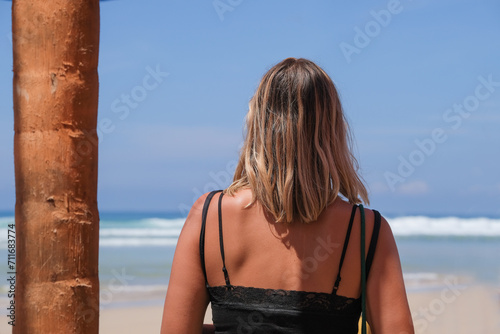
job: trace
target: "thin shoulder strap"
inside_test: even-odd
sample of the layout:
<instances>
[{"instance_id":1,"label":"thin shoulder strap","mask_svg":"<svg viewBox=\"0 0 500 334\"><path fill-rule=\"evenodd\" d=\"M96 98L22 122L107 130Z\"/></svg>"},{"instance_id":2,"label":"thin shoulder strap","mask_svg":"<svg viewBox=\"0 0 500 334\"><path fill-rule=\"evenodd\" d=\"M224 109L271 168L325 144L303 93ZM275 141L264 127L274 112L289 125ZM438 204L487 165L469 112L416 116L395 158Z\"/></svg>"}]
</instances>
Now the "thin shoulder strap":
<instances>
[{"instance_id":1,"label":"thin shoulder strap","mask_svg":"<svg viewBox=\"0 0 500 334\"><path fill-rule=\"evenodd\" d=\"M226 286L230 286L230 283L228 273L225 264L225 258L223 242L222 218L221 206L222 200L224 193L221 193L218 203L218 211L219 231L219 236L220 248L221 256L223 264L222 271L223 271L226 284Z\"/></svg>"},{"instance_id":2,"label":"thin shoulder strap","mask_svg":"<svg viewBox=\"0 0 500 334\"><path fill-rule=\"evenodd\" d=\"M362 297L361 334L367 334L366 319L366 302L367 298L366 283L370 270L372 263L378 239L380 229L381 221L381 216L379 212L373 209L374 215L374 226L367 255L365 260L365 240L366 236L365 229L365 222L364 209L362 205L360 205L361 213L361 273Z\"/></svg>"},{"instance_id":3,"label":"thin shoulder strap","mask_svg":"<svg viewBox=\"0 0 500 334\"><path fill-rule=\"evenodd\" d=\"M362 303L361 326L361 333L366 334L366 278L365 243L365 220L364 207L360 203L361 227L361 240L360 244L361 260L361 285L362 289L361 293Z\"/></svg>"},{"instance_id":4,"label":"thin shoulder strap","mask_svg":"<svg viewBox=\"0 0 500 334\"><path fill-rule=\"evenodd\" d=\"M366 260L366 277L368 280L368 277L373 260L378 239L381 223L381 216L379 212L375 210L373 210L375 216L374 221L374 226L367 255Z\"/></svg>"},{"instance_id":5,"label":"thin shoulder strap","mask_svg":"<svg viewBox=\"0 0 500 334\"><path fill-rule=\"evenodd\" d=\"M221 191L222 190L216 190L218 191L213 191L209 193L204 203L204 205L202 211L202 221L200 235L200 240L199 244L200 250L199 249L201 262L202 269L205 279L206 284L208 285L205 262L204 250L205 250L204 246L205 242L205 231L207 214L210 203L212 199L215 194Z\"/></svg>"},{"instance_id":6,"label":"thin shoulder strap","mask_svg":"<svg viewBox=\"0 0 500 334\"><path fill-rule=\"evenodd\" d=\"M352 210L349 223L348 228L346 235L340 260L339 265L337 277L335 282L334 285L332 293L336 295L341 279L341 270L348 245L355 215L357 207L357 205L354 205L352 209Z\"/></svg>"}]
</instances>

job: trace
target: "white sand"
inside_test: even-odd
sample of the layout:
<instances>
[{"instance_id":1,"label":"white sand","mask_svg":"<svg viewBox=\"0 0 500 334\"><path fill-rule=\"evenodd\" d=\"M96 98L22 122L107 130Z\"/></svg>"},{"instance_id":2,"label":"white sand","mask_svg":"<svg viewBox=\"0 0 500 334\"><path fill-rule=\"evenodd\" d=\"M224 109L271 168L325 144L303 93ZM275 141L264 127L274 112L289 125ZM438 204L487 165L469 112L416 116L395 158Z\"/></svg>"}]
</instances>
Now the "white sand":
<instances>
[{"instance_id":1,"label":"white sand","mask_svg":"<svg viewBox=\"0 0 500 334\"><path fill-rule=\"evenodd\" d=\"M442 287L430 292L415 292L409 293L409 301L413 316L416 333L421 334L444 334L448 333L459 334L500 334L500 306L499 291L494 288L483 286L460 287L451 285ZM162 307L151 307L107 310L101 311L101 334L128 333L159 333L162 314ZM205 319L205 323L211 323L211 313L209 307Z\"/></svg>"},{"instance_id":2,"label":"white sand","mask_svg":"<svg viewBox=\"0 0 500 334\"><path fill-rule=\"evenodd\" d=\"M456 288L454 286L441 288L436 291L431 292L413 293L409 294L409 301L414 323L416 333L435 334L439 333L468 334L496 334L500 333L500 304L499 291L494 288L482 286L475 286Z\"/></svg>"},{"instance_id":3,"label":"white sand","mask_svg":"<svg viewBox=\"0 0 500 334\"><path fill-rule=\"evenodd\" d=\"M460 286L450 285L437 288L432 291L416 292L409 293L409 300L414 322L416 333L421 334L444 334L448 333L459 334L500 334L500 296L497 288L485 286ZM107 309L101 310L100 319L100 334L159 333L160 329L163 309L161 305L153 306ZM11 329L5 318L0 323L0 333L11 333ZM204 323L211 323L211 313L209 308Z\"/></svg>"},{"instance_id":4,"label":"white sand","mask_svg":"<svg viewBox=\"0 0 500 334\"><path fill-rule=\"evenodd\" d=\"M122 334L151 333L159 333L160 329L163 310L162 306L150 306L148 307L126 308L103 310L102 309L100 319L100 334L114 334L118 333ZM212 323L211 309L208 307L204 323Z\"/></svg>"}]
</instances>

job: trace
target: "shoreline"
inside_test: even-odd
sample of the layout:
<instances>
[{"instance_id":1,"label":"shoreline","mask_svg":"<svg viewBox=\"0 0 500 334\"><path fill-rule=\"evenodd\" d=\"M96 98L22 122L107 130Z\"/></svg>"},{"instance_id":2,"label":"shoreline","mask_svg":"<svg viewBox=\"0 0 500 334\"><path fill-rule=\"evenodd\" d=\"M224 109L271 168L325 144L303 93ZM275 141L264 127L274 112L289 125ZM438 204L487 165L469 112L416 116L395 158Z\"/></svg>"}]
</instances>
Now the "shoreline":
<instances>
[{"instance_id":1,"label":"shoreline","mask_svg":"<svg viewBox=\"0 0 500 334\"><path fill-rule=\"evenodd\" d=\"M467 278L452 276L447 276L441 279L441 284L433 284L411 287L407 291L408 298L416 333L429 334L445 333L462 334L478 333L487 334L500 333L500 286L485 283L467 282ZM100 315L100 334L126 333L159 333L163 311L164 294L146 299L123 300L101 306ZM10 333L11 328L6 319L0 323L0 333ZM211 309L209 305L206 313L204 323L211 323Z\"/></svg>"},{"instance_id":2,"label":"shoreline","mask_svg":"<svg viewBox=\"0 0 500 334\"><path fill-rule=\"evenodd\" d=\"M432 272L418 272L404 274L406 289L416 333L429 334L445 333L462 334L478 333L487 334L500 333L500 282L489 282L478 280L472 275L449 275ZM100 334L129 333L159 333L162 317L167 285L161 286L157 285L149 287L128 285L127 289L109 286L101 291L100 319ZM10 333L12 328L7 322L6 312L0 311L3 320L0 324L0 333ZM204 323L212 323L211 309L209 305L206 313ZM0 304L4 304L1 297Z\"/></svg>"},{"instance_id":3,"label":"shoreline","mask_svg":"<svg viewBox=\"0 0 500 334\"><path fill-rule=\"evenodd\" d=\"M407 293L416 333L429 334L468 334L472 333L495 334L500 332L500 287L479 283L466 284L451 275L443 284L426 290L422 289L416 290L410 289ZM100 334L125 333L158 333L160 329L163 310L163 304L158 305L159 299L156 299L156 304L147 306L117 307L101 310L100 323ZM211 316L211 309L209 304L205 317L204 323L212 323Z\"/></svg>"}]
</instances>

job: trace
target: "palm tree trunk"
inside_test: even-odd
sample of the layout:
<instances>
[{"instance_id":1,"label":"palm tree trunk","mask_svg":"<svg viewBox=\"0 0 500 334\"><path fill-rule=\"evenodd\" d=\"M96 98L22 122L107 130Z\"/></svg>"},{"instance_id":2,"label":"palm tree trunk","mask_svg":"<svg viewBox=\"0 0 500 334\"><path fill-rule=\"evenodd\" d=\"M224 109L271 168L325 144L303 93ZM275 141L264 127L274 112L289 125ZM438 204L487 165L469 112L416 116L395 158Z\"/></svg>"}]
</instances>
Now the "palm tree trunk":
<instances>
[{"instance_id":1,"label":"palm tree trunk","mask_svg":"<svg viewBox=\"0 0 500 334\"><path fill-rule=\"evenodd\" d=\"M16 252L17 277L15 299L15 326L12 333L98 333L99 306L98 253L99 214L97 207L97 183L98 141L96 133L98 94L99 0L14 0L12 9L14 77L13 81L14 99L14 142L16 193L16 206L15 210L17 239Z\"/></svg>"}]
</instances>

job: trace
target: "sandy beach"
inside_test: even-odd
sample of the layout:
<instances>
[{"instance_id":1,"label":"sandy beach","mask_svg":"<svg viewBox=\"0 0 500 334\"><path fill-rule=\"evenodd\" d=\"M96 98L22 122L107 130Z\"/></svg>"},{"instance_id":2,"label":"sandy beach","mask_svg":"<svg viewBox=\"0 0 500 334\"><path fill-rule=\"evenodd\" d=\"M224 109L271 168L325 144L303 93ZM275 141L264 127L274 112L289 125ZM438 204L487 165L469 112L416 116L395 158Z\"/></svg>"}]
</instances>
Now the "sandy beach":
<instances>
[{"instance_id":1,"label":"sandy beach","mask_svg":"<svg viewBox=\"0 0 500 334\"><path fill-rule=\"evenodd\" d=\"M495 334L500 332L500 291L495 287L480 285L464 285L456 284L452 277L441 286L435 288L409 292L408 296L415 326L415 332L419 334ZM101 310L100 319L100 334L114 334L159 333L163 311L160 299L150 306L114 307ZM11 333L11 327L3 320L0 326L0 333ZM209 307L205 319L205 323L211 323L211 312Z\"/></svg>"},{"instance_id":2,"label":"sandy beach","mask_svg":"<svg viewBox=\"0 0 500 334\"><path fill-rule=\"evenodd\" d=\"M100 324L100 334L131 333L159 333L160 330L163 308L162 306L144 306L146 307L111 309L101 311ZM211 316L211 310L209 306L205 318L205 323L212 323Z\"/></svg>"},{"instance_id":3,"label":"sandy beach","mask_svg":"<svg viewBox=\"0 0 500 334\"><path fill-rule=\"evenodd\" d=\"M444 334L448 333L459 334L495 334L500 332L500 301L498 289L486 286L464 286L454 285L453 279L447 284L432 291L410 292L408 296L413 317L416 333L429 334ZM100 334L131 333L159 333L162 314L162 305L142 307L109 309L101 311ZM211 312L209 307L205 319L205 323L211 323Z\"/></svg>"}]
</instances>

